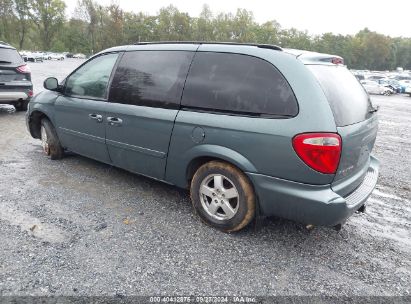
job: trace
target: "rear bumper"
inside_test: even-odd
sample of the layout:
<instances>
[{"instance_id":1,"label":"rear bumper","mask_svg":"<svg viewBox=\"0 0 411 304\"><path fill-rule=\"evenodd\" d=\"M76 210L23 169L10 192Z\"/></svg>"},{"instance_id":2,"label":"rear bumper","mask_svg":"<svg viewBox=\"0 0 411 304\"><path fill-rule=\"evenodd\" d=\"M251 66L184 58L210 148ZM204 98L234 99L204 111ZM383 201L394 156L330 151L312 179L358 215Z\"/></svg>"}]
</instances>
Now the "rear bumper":
<instances>
[{"instance_id":1,"label":"rear bumper","mask_svg":"<svg viewBox=\"0 0 411 304\"><path fill-rule=\"evenodd\" d=\"M371 194L377 183L379 168L379 163L377 159L371 156L370 165L363 181L354 191L345 197L343 197L333 191L330 185L309 185L252 173L246 173L252 181L259 199L260 207L263 214L267 216L277 216L307 224L333 227L337 225L342 224L356 211L362 206Z\"/></svg>"},{"instance_id":2,"label":"rear bumper","mask_svg":"<svg viewBox=\"0 0 411 304\"><path fill-rule=\"evenodd\" d=\"M5 91L7 92L0 92L0 103L7 103L22 100L26 100L30 99L28 93L24 92L11 92Z\"/></svg>"}]
</instances>

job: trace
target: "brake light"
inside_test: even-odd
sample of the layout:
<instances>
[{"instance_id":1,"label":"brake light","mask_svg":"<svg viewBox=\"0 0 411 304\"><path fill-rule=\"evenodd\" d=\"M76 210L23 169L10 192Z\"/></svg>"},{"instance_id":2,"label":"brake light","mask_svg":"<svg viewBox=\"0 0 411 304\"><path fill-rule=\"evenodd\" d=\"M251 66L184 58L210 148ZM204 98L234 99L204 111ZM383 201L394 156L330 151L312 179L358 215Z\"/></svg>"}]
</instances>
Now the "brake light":
<instances>
[{"instance_id":1,"label":"brake light","mask_svg":"<svg viewBox=\"0 0 411 304\"><path fill-rule=\"evenodd\" d=\"M333 58L332 58L331 62L334 64L339 65L337 64L342 64L342 65L344 64L344 60L341 58L335 57Z\"/></svg>"},{"instance_id":2,"label":"brake light","mask_svg":"<svg viewBox=\"0 0 411 304\"><path fill-rule=\"evenodd\" d=\"M297 154L308 166L317 171L326 174L334 174L338 167L340 159L342 144L341 138L338 134L332 133L306 133L297 135L293 139L293 147Z\"/></svg>"},{"instance_id":3,"label":"brake light","mask_svg":"<svg viewBox=\"0 0 411 304\"><path fill-rule=\"evenodd\" d=\"M33 91L31 90L28 91L28 96L31 97L33 96Z\"/></svg>"},{"instance_id":4,"label":"brake light","mask_svg":"<svg viewBox=\"0 0 411 304\"><path fill-rule=\"evenodd\" d=\"M21 73L29 73L31 72L30 68L26 65L23 65L18 67L17 66L16 70Z\"/></svg>"}]
</instances>

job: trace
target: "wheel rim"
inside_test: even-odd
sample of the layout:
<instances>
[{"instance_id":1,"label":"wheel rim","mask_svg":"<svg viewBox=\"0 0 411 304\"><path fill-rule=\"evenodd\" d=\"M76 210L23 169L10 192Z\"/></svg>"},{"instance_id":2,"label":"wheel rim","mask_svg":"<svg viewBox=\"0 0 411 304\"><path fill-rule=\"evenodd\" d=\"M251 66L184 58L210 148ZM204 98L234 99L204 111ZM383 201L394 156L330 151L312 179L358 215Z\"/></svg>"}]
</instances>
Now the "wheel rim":
<instances>
[{"instance_id":1,"label":"wheel rim","mask_svg":"<svg viewBox=\"0 0 411 304\"><path fill-rule=\"evenodd\" d=\"M48 156L50 153L50 151L48 141L47 134L45 129L43 125L41 128L41 141L43 150Z\"/></svg>"},{"instance_id":2,"label":"wheel rim","mask_svg":"<svg viewBox=\"0 0 411 304\"><path fill-rule=\"evenodd\" d=\"M203 209L213 218L217 220L228 220L234 217L238 211L239 207L239 193L233 182L225 176L218 174L212 174L205 178L200 185L200 199Z\"/></svg>"}]
</instances>

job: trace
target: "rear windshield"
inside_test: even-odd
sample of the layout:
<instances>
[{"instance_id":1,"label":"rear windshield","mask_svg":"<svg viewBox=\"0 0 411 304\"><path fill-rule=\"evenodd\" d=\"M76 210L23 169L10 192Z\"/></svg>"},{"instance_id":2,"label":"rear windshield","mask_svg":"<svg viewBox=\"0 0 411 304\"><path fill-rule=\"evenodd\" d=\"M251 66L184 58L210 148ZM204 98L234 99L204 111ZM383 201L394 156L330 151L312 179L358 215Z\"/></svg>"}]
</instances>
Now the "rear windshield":
<instances>
[{"instance_id":1,"label":"rear windshield","mask_svg":"<svg viewBox=\"0 0 411 304\"><path fill-rule=\"evenodd\" d=\"M0 48L0 64L4 63L9 64L7 63L12 64L19 63L23 61L19 53L14 49L4 48Z\"/></svg>"},{"instance_id":2,"label":"rear windshield","mask_svg":"<svg viewBox=\"0 0 411 304\"><path fill-rule=\"evenodd\" d=\"M315 76L319 82L328 100L333 113L337 126L344 126L354 124L363 121L369 117L372 106L368 95L354 75L346 68L342 66L316 65L307 65L307 66Z\"/></svg>"}]
</instances>

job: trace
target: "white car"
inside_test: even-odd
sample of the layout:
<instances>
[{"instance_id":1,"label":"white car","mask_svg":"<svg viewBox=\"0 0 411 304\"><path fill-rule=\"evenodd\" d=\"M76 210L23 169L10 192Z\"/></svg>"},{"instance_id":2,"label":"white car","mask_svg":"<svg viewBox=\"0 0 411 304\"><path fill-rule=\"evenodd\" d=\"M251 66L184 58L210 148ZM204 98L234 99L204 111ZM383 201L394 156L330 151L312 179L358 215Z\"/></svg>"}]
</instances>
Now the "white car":
<instances>
[{"instance_id":1,"label":"white car","mask_svg":"<svg viewBox=\"0 0 411 304\"><path fill-rule=\"evenodd\" d=\"M63 60L65 59L65 55L56 53L52 53L48 55L48 60Z\"/></svg>"},{"instance_id":2,"label":"white car","mask_svg":"<svg viewBox=\"0 0 411 304\"><path fill-rule=\"evenodd\" d=\"M86 55L79 53L75 54L74 53L73 58L83 59L86 59Z\"/></svg>"},{"instance_id":3,"label":"white car","mask_svg":"<svg viewBox=\"0 0 411 304\"><path fill-rule=\"evenodd\" d=\"M362 80L361 83L365 89L369 94L373 94L384 95L388 96L394 93L395 92L391 89L382 85L375 81L367 80Z\"/></svg>"}]
</instances>

